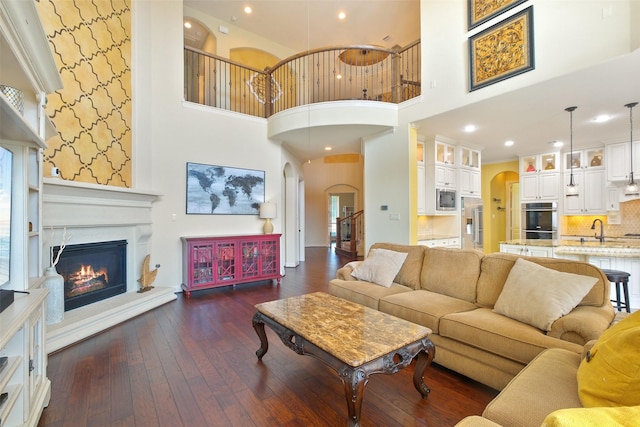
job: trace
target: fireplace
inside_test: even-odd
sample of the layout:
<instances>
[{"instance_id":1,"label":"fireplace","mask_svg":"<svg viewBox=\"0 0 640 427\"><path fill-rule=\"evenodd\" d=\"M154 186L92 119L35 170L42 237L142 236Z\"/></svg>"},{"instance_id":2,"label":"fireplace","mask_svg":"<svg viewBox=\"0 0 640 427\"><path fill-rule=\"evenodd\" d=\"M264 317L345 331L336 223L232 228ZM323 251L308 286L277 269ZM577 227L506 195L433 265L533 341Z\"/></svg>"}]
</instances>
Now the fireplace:
<instances>
[{"instance_id":1,"label":"fireplace","mask_svg":"<svg viewBox=\"0 0 640 427\"><path fill-rule=\"evenodd\" d=\"M127 292L126 254L127 240L114 241L69 245L64 248L56 268L59 274L63 276L64 282L64 301L65 311L71 310ZM60 250L60 246L53 247L54 258Z\"/></svg>"}]
</instances>

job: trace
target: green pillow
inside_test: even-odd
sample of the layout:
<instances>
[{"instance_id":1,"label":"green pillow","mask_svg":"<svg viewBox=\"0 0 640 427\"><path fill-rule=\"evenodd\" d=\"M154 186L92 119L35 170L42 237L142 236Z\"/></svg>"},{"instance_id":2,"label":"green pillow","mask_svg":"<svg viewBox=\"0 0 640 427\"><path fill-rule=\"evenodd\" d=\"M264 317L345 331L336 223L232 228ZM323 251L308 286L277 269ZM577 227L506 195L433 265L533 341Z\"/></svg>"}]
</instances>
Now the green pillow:
<instances>
[{"instance_id":1,"label":"green pillow","mask_svg":"<svg viewBox=\"0 0 640 427\"><path fill-rule=\"evenodd\" d=\"M640 418L640 406L625 406L621 407L574 408L557 410L548 415L544 420L542 426L547 427L610 427L629 426L634 425Z\"/></svg>"},{"instance_id":2,"label":"green pillow","mask_svg":"<svg viewBox=\"0 0 640 427\"><path fill-rule=\"evenodd\" d=\"M579 397L583 407L618 406L640 406L640 310L630 315L604 332L582 361L578 369L577 376Z\"/></svg>"}]
</instances>

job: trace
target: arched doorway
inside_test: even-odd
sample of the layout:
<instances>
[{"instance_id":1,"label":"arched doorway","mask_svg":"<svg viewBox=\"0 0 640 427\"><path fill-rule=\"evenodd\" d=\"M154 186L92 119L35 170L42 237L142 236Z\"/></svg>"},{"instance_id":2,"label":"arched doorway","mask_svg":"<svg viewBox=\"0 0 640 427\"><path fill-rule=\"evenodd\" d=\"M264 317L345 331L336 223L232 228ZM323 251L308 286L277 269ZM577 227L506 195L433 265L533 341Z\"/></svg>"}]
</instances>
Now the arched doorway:
<instances>
[{"instance_id":1,"label":"arched doorway","mask_svg":"<svg viewBox=\"0 0 640 427\"><path fill-rule=\"evenodd\" d=\"M212 54L217 54L217 40L213 33L201 22L196 19L186 16L183 19L183 38L184 46L189 47Z\"/></svg>"},{"instance_id":2,"label":"arched doorway","mask_svg":"<svg viewBox=\"0 0 640 427\"><path fill-rule=\"evenodd\" d=\"M495 175L492 179L490 185L490 208L488 209L489 219L492 222L489 252L498 252L500 242L517 238L519 238L520 219L519 198L519 176L516 172L508 171L504 171ZM514 233L516 227L518 232Z\"/></svg>"},{"instance_id":3,"label":"arched doorway","mask_svg":"<svg viewBox=\"0 0 640 427\"><path fill-rule=\"evenodd\" d=\"M358 202L358 191L354 186L340 184L332 186L326 189L325 194L326 198L327 226L327 234L329 245L334 245L336 238L336 218L342 218L355 212L359 209Z\"/></svg>"}]
</instances>

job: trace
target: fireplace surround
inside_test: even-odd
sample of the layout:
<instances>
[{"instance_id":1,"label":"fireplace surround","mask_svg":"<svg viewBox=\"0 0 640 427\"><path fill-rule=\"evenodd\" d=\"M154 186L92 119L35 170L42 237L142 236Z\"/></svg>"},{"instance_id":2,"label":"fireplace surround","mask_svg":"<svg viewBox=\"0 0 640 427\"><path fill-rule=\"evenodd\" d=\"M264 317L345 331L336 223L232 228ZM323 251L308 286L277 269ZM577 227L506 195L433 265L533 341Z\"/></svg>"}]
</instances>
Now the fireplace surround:
<instances>
[{"instance_id":1,"label":"fireplace surround","mask_svg":"<svg viewBox=\"0 0 640 427\"><path fill-rule=\"evenodd\" d=\"M154 192L70 181L54 178L43 178L42 211L43 244L42 253L49 254L52 246L60 245L61 237L65 232L69 239L62 255L74 245L89 245L102 242L126 241L124 281L125 288L123 293L65 311L63 322L47 325L46 344L48 353L58 350L168 302L176 300L175 287L163 286L161 273L150 292L138 293L144 258L149 254L154 262L160 261L161 254L152 252L152 205L160 195ZM42 271L50 264L49 257L42 257Z\"/></svg>"}]
</instances>

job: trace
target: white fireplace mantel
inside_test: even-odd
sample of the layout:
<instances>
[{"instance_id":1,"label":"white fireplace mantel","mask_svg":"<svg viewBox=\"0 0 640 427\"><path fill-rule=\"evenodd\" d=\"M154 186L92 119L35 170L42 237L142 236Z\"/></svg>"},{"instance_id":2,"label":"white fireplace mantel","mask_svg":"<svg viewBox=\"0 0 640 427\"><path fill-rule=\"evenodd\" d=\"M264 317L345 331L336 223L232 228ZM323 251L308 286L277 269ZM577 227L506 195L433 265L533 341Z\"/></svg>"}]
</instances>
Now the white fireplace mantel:
<instances>
[{"instance_id":1,"label":"white fireplace mantel","mask_svg":"<svg viewBox=\"0 0 640 427\"><path fill-rule=\"evenodd\" d=\"M173 287L159 287L154 283L155 288L148 292L138 293L139 285L137 279L141 276L142 264L145 257L150 254L152 231L152 205L161 195L155 192L68 181L55 178L44 178L42 199L43 269L49 266L50 261L48 255L51 247L59 244L63 228L70 237L68 245L117 240L127 240L127 292L123 294L66 312L64 321L47 327L47 351L52 352L81 340L165 303L176 299Z\"/></svg>"}]
</instances>

